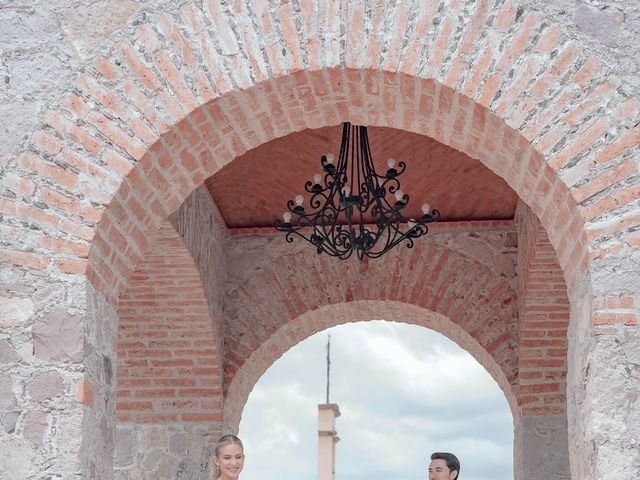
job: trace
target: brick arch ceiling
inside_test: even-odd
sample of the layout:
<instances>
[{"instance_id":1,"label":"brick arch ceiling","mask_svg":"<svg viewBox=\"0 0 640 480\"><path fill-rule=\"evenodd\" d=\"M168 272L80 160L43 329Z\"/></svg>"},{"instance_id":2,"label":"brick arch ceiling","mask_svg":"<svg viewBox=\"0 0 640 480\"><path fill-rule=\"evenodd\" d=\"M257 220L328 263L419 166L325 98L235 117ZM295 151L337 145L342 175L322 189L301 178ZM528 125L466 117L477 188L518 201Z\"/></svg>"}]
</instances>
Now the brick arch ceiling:
<instances>
[{"instance_id":1,"label":"brick arch ceiling","mask_svg":"<svg viewBox=\"0 0 640 480\"><path fill-rule=\"evenodd\" d=\"M340 304L363 300L399 302L437 313L463 330L501 368L503 377L510 383L515 383L517 378L517 295L506 279L468 257L424 240L411 249L397 249L374 261L364 264L356 259L341 262L307 249L273 258L264 265L244 272L244 277L233 284L223 298L223 310L225 314L224 341L224 385L225 391L233 383L236 375L253 354L267 343L285 347L279 352L270 351L275 358L294 345L287 335L274 344L270 339L287 324L309 311L315 311L327 305ZM270 364L257 367L266 369Z\"/></svg>"},{"instance_id":2,"label":"brick arch ceiling","mask_svg":"<svg viewBox=\"0 0 640 480\"><path fill-rule=\"evenodd\" d=\"M490 354L463 328L443 315L411 304L389 300L359 300L355 301L325 305L315 310L307 311L292 321L282 326L267 339L260 347L253 351L247 362L239 369L228 390L223 409L224 423L234 431L238 430L242 412L252 388L267 368L289 348L315 333L339 324L376 319L384 319L423 326L443 334L456 343L475 358L491 375L502 390L513 413L517 411L517 400L511 385L502 368Z\"/></svg>"},{"instance_id":3,"label":"brick arch ceiling","mask_svg":"<svg viewBox=\"0 0 640 480\"><path fill-rule=\"evenodd\" d=\"M345 13L346 36L342 38L337 1L316 11L312 1L297 12L288 4L279 5L271 17L260 2L238 5L232 16L219 10L216 3L187 2L175 13L159 12L136 26L80 76L75 89L62 100L60 108L45 114L43 125L30 139L30 146L2 180L21 187L9 215L41 226L43 239L34 251L20 235L13 240L16 253L4 255L12 262L38 269L50 265L65 273L83 273L114 304L151 236L196 186L239 155L270 140L304 128L317 128L345 121L398 128L425 135L477 159L504 179L540 218L554 245L570 289L586 276L590 261L637 247L634 218L624 215L638 184L638 167L632 156L638 147L637 132L631 128L639 107L617 91L602 63L569 34L532 12L507 1L494 10L479 2L469 9L461 4L437 13L437 3L390 5L374 12L366 29L364 7L359 3ZM617 247L601 251L600 244L605 239ZM34 204L48 204L52 211L41 213ZM596 222L608 214L620 222Z\"/></svg>"},{"instance_id":4,"label":"brick arch ceiling","mask_svg":"<svg viewBox=\"0 0 640 480\"><path fill-rule=\"evenodd\" d=\"M418 218L422 215L420 207L425 201L441 212L441 221L498 220L513 219L517 203L517 196L504 180L477 161L460 152L421 135L389 128L369 127L368 133L373 161L378 172L386 171L386 159L391 158L407 163L407 170L399 178L402 190L410 196L409 204L402 214L409 218ZM243 228L271 226L286 208L286 202L302 192L309 199L303 187L316 172L321 172L320 156L331 151L338 157L342 130L342 125L298 132L271 141L245 153L224 167L205 182L228 227Z\"/></svg>"}]
</instances>

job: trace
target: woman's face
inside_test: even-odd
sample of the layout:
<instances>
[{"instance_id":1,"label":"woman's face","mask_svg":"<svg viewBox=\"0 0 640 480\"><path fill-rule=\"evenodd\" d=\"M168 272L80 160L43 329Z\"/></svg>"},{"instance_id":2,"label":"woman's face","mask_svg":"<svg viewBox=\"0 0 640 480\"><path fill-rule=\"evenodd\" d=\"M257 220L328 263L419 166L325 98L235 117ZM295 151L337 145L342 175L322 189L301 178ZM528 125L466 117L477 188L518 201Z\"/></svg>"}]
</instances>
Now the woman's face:
<instances>
[{"instance_id":1,"label":"woman's face","mask_svg":"<svg viewBox=\"0 0 640 480\"><path fill-rule=\"evenodd\" d=\"M233 444L228 444L220 447L218 456L214 458L214 463L220 468L221 478L227 480L237 480L243 468L244 458L243 450L239 445Z\"/></svg>"}]
</instances>

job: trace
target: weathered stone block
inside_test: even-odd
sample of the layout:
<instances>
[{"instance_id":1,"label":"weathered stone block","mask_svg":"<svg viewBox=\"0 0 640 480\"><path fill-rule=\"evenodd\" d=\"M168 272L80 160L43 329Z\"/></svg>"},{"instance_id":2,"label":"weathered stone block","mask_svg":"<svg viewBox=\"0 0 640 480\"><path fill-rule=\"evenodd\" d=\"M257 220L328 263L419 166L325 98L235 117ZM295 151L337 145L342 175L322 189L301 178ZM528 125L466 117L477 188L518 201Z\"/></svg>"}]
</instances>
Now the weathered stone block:
<instances>
[{"instance_id":1,"label":"weathered stone block","mask_svg":"<svg viewBox=\"0 0 640 480\"><path fill-rule=\"evenodd\" d=\"M514 443L516 454L514 469L516 480L571 480L568 460L567 423L566 416L562 414L548 414L524 417L519 419L516 423Z\"/></svg>"},{"instance_id":2,"label":"weathered stone block","mask_svg":"<svg viewBox=\"0 0 640 480\"><path fill-rule=\"evenodd\" d=\"M21 412L19 411L15 411L6 413L2 416L1 423L3 428L7 434L13 434L15 430L17 422Z\"/></svg>"},{"instance_id":3,"label":"weathered stone block","mask_svg":"<svg viewBox=\"0 0 640 480\"><path fill-rule=\"evenodd\" d=\"M175 476L176 480L198 480L204 477L202 469L200 464L188 458L184 458L186 459L182 459L178 466Z\"/></svg>"},{"instance_id":4,"label":"weathered stone block","mask_svg":"<svg viewBox=\"0 0 640 480\"><path fill-rule=\"evenodd\" d=\"M617 40L621 29L621 25L624 20L624 15L620 12L608 9L600 9L584 5L582 5L576 8L574 18L577 26L588 35L608 46L612 47L617 46Z\"/></svg>"},{"instance_id":5,"label":"weathered stone block","mask_svg":"<svg viewBox=\"0 0 640 480\"><path fill-rule=\"evenodd\" d=\"M61 59L67 56L58 50L36 50L29 53L22 51L6 61L7 73L6 78L11 89L17 96L25 98L27 100L34 99L41 95L46 93L49 89L52 78L70 80L72 74Z\"/></svg>"},{"instance_id":6,"label":"weathered stone block","mask_svg":"<svg viewBox=\"0 0 640 480\"><path fill-rule=\"evenodd\" d=\"M51 465L51 471L60 473L61 478L81 478L78 474L80 470L79 460L82 453L81 446L81 442L83 434L82 421L82 407L75 405L66 408L64 412L52 412L51 425L51 432L45 438L46 447L55 446L57 454ZM83 478L101 478L95 475L92 477L87 476Z\"/></svg>"},{"instance_id":7,"label":"weathered stone block","mask_svg":"<svg viewBox=\"0 0 640 480\"><path fill-rule=\"evenodd\" d=\"M0 35L3 39L3 48L15 50L17 49L33 47L34 41L38 41L43 42L55 40L58 32L58 27L56 19L51 13L42 9L31 9L17 10L8 9L0 11Z\"/></svg>"},{"instance_id":8,"label":"weathered stone block","mask_svg":"<svg viewBox=\"0 0 640 480\"><path fill-rule=\"evenodd\" d=\"M116 430L116 437L114 455L114 464L120 466L124 466L132 464L133 462L135 450L134 445L134 434L131 428L118 426Z\"/></svg>"},{"instance_id":9,"label":"weathered stone block","mask_svg":"<svg viewBox=\"0 0 640 480\"><path fill-rule=\"evenodd\" d=\"M159 474L168 478L171 478L171 472L175 472L178 468L179 463L179 459L171 455L165 455L161 460L158 469Z\"/></svg>"},{"instance_id":10,"label":"weathered stone block","mask_svg":"<svg viewBox=\"0 0 640 480\"><path fill-rule=\"evenodd\" d=\"M63 28L81 57L85 59L91 56L96 47L102 43L115 31L123 27L130 16L140 8L140 2L128 0L99 0L88 4L79 6L62 12L60 16L61 23ZM94 28L99 24L100 28Z\"/></svg>"},{"instance_id":11,"label":"weathered stone block","mask_svg":"<svg viewBox=\"0 0 640 480\"><path fill-rule=\"evenodd\" d=\"M585 396L582 421L584 426L584 437L594 446L593 457L596 461L593 478L602 479L606 478L625 479L637 478L640 461L640 395L637 388L640 383L640 326L627 327L599 328L592 344L587 358Z\"/></svg>"},{"instance_id":12,"label":"weathered stone block","mask_svg":"<svg viewBox=\"0 0 640 480\"><path fill-rule=\"evenodd\" d=\"M145 445L149 448L157 448L162 449L167 448L167 438L166 431L162 430L158 428L152 429L146 429L140 432L139 431L138 439L139 443Z\"/></svg>"},{"instance_id":13,"label":"weathered stone block","mask_svg":"<svg viewBox=\"0 0 640 480\"><path fill-rule=\"evenodd\" d=\"M169 441L169 449L171 453L178 455L182 455L186 453L187 447L187 440L186 436L182 433L179 433L172 435Z\"/></svg>"},{"instance_id":14,"label":"weathered stone block","mask_svg":"<svg viewBox=\"0 0 640 480\"><path fill-rule=\"evenodd\" d=\"M83 332L82 317L69 314L62 310L56 310L35 321L33 329L34 351L36 356L44 360L68 362L78 362L82 360L83 346Z\"/></svg>"},{"instance_id":15,"label":"weathered stone block","mask_svg":"<svg viewBox=\"0 0 640 480\"><path fill-rule=\"evenodd\" d=\"M32 300L28 298L12 297L8 297L0 296L0 328L5 327L19 327L32 320L35 312L34 304Z\"/></svg>"},{"instance_id":16,"label":"weathered stone block","mask_svg":"<svg viewBox=\"0 0 640 480\"><path fill-rule=\"evenodd\" d=\"M32 130L37 122L38 116L38 103L35 101L20 100L19 102L10 102L4 101L0 106L0 155L8 155L13 152L23 139L24 133Z\"/></svg>"},{"instance_id":17,"label":"weathered stone block","mask_svg":"<svg viewBox=\"0 0 640 480\"><path fill-rule=\"evenodd\" d=\"M158 470L158 466L161 459L165 454L159 450L155 450L146 455L142 463L142 467L145 471L154 472Z\"/></svg>"},{"instance_id":18,"label":"weathered stone block","mask_svg":"<svg viewBox=\"0 0 640 480\"><path fill-rule=\"evenodd\" d=\"M64 382L62 377L56 372L47 372L42 374L36 375L33 379L28 382L26 390L28 395L30 395L32 399L39 402L44 400L53 398L63 393L64 389Z\"/></svg>"},{"instance_id":19,"label":"weathered stone block","mask_svg":"<svg viewBox=\"0 0 640 480\"><path fill-rule=\"evenodd\" d=\"M48 416L46 413L38 411L30 411L25 415L23 437L35 444L38 447L42 447L44 440L44 436L47 429L48 421Z\"/></svg>"},{"instance_id":20,"label":"weathered stone block","mask_svg":"<svg viewBox=\"0 0 640 480\"><path fill-rule=\"evenodd\" d=\"M13 408L17 405L16 400L15 394L13 392L13 384L9 376L5 374L0 374L0 410L9 410Z\"/></svg>"},{"instance_id":21,"label":"weathered stone block","mask_svg":"<svg viewBox=\"0 0 640 480\"><path fill-rule=\"evenodd\" d=\"M0 364L8 364L20 361L20 357L16 352L12 345L6 340L0 340Z\"/></svg>"},{"instance_id":22,"label":"weathered stone block","mask_svg":"<svg viewBox=\"0 0 640 480\"><path fill-rule=\"evenodd\" d=\"M13 436L7 437L0 436L0 452L10 452L10 455L0 455L0 472L2 472L3 478L10 479L26 479L31 478L30 473L33 467L42 461L41 457L28 442L22 439L17 439Z\"/></svg>"}]
</instances>

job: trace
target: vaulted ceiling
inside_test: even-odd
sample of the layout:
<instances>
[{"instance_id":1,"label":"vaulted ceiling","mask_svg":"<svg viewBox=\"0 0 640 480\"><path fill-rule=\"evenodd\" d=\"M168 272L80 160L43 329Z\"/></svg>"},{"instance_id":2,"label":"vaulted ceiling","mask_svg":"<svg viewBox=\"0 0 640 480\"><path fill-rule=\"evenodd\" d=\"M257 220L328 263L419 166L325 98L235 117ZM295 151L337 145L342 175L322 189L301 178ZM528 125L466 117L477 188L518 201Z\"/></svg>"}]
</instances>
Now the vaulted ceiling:
<instances>
[{"instance_id":1,"label":"vaulted ceiling","mask_svg":"<svg viewBox=\"0 0 640 480\"><path fill-rule=\"evenodd\" d=\"M441 221L513 219L517 202L517 195L502 179L477 161L460 152L424 136L390 128L370 127L368 131L373 160L378 171L386 172L386 160L391 157L408 164L405 173L399 177L402 190L410 195L410 202L403 214L407 217L420 217L420 205L425 202L441 211ZM294 133L259 146L236 159L205 182L229 228L270 226L286 209L286 202L304 191L304 184L320 171L320 157L330 151L337 157L339 151L342 127L340 125Z\"/></svg>"}]
</instances>

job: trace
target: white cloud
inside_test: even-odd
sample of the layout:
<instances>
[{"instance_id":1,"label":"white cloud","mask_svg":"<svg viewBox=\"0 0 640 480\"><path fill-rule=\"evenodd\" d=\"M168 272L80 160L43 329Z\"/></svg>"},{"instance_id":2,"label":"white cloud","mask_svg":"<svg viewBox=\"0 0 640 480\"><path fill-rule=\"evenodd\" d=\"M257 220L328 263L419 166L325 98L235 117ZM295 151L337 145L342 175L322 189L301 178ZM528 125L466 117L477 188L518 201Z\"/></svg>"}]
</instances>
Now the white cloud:
<instances>
[{"instance_id":1,"label":"white cloud","mask_svg":"<svg viewBox=\"0 0 640 480\"><path fill-rule=\"evenodd\" d=\"M398 480L425 480L429 454L434 451L452 451L461 458L464 480L512 480L512 455L513 429L511 415L503 394L490 376L472 357L442 335L414 325L375 321L343 325L330 329L332 341L331 401L339 404L342 416L337 419L337 430L341 439L337 447L337 480L361 480L388 476ZM298 344L279 359L262 377L249 397L240 426L240 433L246 445L247 462L243 476L252 480L294 480L316 478L317 420L317 403L325 403L326 353L326 332L321 332Z\"/></svg>"}]
</instances>

